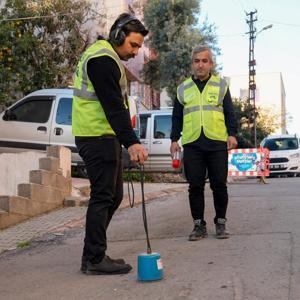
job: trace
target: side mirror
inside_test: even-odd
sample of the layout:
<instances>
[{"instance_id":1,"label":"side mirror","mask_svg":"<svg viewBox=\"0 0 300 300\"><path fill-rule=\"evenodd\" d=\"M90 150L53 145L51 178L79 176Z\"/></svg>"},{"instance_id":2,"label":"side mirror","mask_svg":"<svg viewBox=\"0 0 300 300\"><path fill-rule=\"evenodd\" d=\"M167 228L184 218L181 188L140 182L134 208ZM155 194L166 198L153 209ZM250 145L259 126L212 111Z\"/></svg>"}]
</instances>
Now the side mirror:
<instances>
[{"instance_id":1,"label":"side mirror","mask_svg":"<svg viewBox=\"0 0 300 300\"><path fill-rule=\"evenodd\" d=\"M9 109L5 110L3 117L3 120L8 121L13 120L17 120L17 119L16 115L10 110Z\"/></svg>"}]
</instances>

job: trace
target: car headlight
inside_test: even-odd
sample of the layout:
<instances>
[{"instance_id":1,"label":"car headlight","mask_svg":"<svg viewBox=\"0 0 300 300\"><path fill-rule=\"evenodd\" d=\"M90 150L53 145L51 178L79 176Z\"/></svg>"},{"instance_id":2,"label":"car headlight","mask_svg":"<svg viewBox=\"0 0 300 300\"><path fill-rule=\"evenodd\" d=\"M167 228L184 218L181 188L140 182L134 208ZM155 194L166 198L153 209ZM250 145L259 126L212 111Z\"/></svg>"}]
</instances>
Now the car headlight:
<instances>
[{"instance_id":1,"label":"car headlight","mask_svg":"<svg viewBox=\"0 0 300 300\"><path fill-rule=\"evenodd\" d=\"M295 154L290 155L290 158L298 158L299 157L299 153L295 153Z\"/></svg>"}]
</instances>

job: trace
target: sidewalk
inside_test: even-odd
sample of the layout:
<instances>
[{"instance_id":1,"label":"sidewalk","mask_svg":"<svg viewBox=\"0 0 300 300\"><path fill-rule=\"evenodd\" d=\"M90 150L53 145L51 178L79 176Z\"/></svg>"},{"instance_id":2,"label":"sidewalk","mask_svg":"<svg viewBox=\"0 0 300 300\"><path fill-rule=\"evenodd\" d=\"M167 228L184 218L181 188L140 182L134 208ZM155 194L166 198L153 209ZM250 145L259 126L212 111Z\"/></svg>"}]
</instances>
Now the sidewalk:
<instances>
[{"instance_id":1,"label":"sidewalk","mask_svg":"<svg viewBox=\"0 0 300 300\"><path fill-rule=\"evenodd\" d=\"M0 231L0 254L4 251L16 249L24 244L28 244L32 240L36 239L47 233L51 233L54 235L62 235L62 232L68 229L73 228L84 227L85 221L86 207L88 203L88 195L83 196L80 194L80 190L86 193L88 192L89 182L87 179L73 178L73 188L72 195L80 199L78 202L80 206L68 206L30 219L11 227ZM144 189L145 193L145 200L150 201L165 196L174 194L187 189L187 184L163 183L145 183ZM134 199L135 204L141 203L141 187L139 182L133 182L135 196ZM124 197L119 209L129 207L128 187L126 182L124 184ZM132 190L129 186L131 199L132 199Z\"/></svg>"}]
</instances>

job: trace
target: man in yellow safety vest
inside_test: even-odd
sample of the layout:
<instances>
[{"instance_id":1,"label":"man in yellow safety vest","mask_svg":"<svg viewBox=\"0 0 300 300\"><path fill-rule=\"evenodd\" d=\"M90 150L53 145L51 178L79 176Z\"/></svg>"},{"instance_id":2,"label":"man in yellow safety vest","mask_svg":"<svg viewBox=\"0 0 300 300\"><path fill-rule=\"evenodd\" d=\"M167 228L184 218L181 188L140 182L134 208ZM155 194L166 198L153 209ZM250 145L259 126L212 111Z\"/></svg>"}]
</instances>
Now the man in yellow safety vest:
<instances>
[{"instance_id":1,"label":"man in yellow safety vest","mask_svg":"<svg viewBox=\"0 0 300 300\"><path fill-rule=\"evenodd\" d=\"M147 151L142 147L132 128L127 103L127 83L125 71L121 60L127 60L136 56L148 32L142 23L132 15L125 13L118 17L111 28L108 41L101 37L84 52L77 66L74 83L72 118L72 130L79 153L85 164L91 187L90 198L86 218L86 229L82 259L81 272L89 274L122 274L127 273L133 268L122 259L112 259L106 253L107 246L106 233L107 228L114 213L121 203L123 196L121 145L127 148L131 160L143 164L148 155Z\"/></svg>"},{"instance_id":2,"label":"man in yellow safety vest","mask_svg":"<svg viewBox=\"0 0 300 300\"><path fill-rule=\"evenodd\" d=\"M228 150L237 147L237 141L235 137L237 128L232 102L227 83L223 78L212 74L213 64L213 57L210 47L203 45L199 45L192 50L192 71L193 75L177 87L177 98L174 103L172 119L171 145L170 152L173 157L177 151L181 151L181 146L177 143L180 138L184 149L183 159L185 175L189 184L189 199L191 211L194 222L194 226L193 230L189 236L189 241L195 241L207 236L206 222L204 218L204 191L206 174L208 174L210 185L213 192L215 215L214 221L216 229L216 237L222 239L230 237L225 227L226 219L226 213L228 202L228 196L226 183L227 179L228 165Z\"/></svg>"}]
</instances>

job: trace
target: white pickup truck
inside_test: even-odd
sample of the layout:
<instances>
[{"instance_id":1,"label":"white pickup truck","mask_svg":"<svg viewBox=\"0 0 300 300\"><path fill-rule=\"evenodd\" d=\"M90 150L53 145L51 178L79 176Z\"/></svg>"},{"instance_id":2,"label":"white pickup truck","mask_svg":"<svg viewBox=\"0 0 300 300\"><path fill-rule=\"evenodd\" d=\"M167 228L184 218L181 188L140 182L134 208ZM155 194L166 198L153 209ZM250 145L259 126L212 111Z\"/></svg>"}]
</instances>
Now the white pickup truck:
<instances>
[{"instance_id":1,"label":"white pickup truck","mask_svg":"<svg viewBox=\"0 0 300 300\"><path fill-rule=\"evenodd\" d=\"M166 109L162 110L142 111L139 114L139 129L140 139L143 146L147 149L149 153L149 157L145 164L145 169L152 172L180 172L183 170L181 168L177 169L172 169L172 161L170 153L170 148L171 142L170 138L172 123L172 109Z\"/></svg>"},{"instance_id":2,"label":"white pickup truck","mask_svg":"<svg viewBox=\"0 0 300 300\"><path fill-rule=\"evenodd\" d=\"M80 174L84 171L84 166L82 161L78 154L71 131L71 121L73 89L45 89L31 93L14 104L0 114L0 153L9 152L19 152L29 150L45 151L47 145L62 145L71 149L72 153L72 165L77 167Z\"/></svg>"},{"instance_id":3,"label":"white pickup truck","mask_svg":"<svg viewBox=\"0 0 300 300\"><path fill-rule=\"evenodd\" d=\"M71 131L72 114L72 103L73 89L44 89L31 93L17 102L0 114L0 153L15 152L30 150L45 151L47 145L62 145L72 149L72 165L77 167L78 173L85 176L85 169L74 142L74 138ZM146 163L145 167L145 171L162 171L164 172L181 171L172 169L171 165L170 148L171 116L173 110L144 111L139 114L138 122L141 142L149 152L149 159ZM124 165L127 166L129 161L127 151L123 150ZM132 109L131 113L136 113Z\"/></svg>"}]
</instances>

